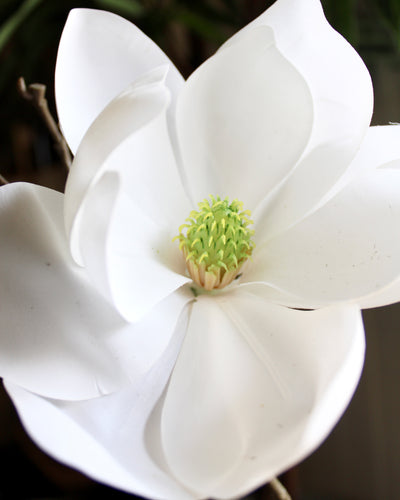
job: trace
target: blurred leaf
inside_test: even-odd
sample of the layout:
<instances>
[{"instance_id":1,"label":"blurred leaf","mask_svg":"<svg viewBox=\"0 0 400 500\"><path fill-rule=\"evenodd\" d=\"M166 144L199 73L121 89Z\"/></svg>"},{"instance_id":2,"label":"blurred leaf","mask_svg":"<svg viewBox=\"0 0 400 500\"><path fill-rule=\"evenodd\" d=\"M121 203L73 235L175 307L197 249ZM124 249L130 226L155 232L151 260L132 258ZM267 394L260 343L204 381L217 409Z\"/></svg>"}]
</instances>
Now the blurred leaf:
<instances>
[{"instance_id":1,"label":"blurred leaf","mask_svg":"<svg viewBox=\"0 0 400 500\"><path fill-rule=\"evenodd\" d=\"M43 0L26 0L13 15L6 20L0 28L0 53L10 38L20 25L30 14Z\"/></svg>"},{"instance_id":2,"label":"blurred leaf","mask_svg":"<svg viewBox=\"0 0 400 500\"><path fill-rule=\"evenodd\" d=\"M181 0L182 5L185 10L191 13L195 13L205 19L209 22L215 25L223 24L228 25L235 23L238 10L236 4L230 0L228 3L221 2L205 1L194 4L189 0L183 1Z\"/></svg>"},{"instance_id":3,"label":"blurred leaf","mask_svg":"<svg viewBox=\"0 0 400 500\"><path fill-rule=\"evenodd\" d=\"M400 51L400 0L370 0L370 4L374 7L380 18L383 24L388 31L398 51Z\"/></svg>"},{"instance_id":4,"label":"blurred leaf","mask_svg":"<svg viewBox=\"0 0 400 500\"><path fill-rule=\"evenodd\" d=\"M144 7L136 0L95 0L95 3L100 7L114 12L118 12L128 17L134 17L139 15L143 13Z\"/></svg>"},{"instance_id":5,"label":"blurred leaf","mask_svg":"<svg viewBox=\"0 0 400 500\"><path fill-rule=\"evenodd\" d=\"M357 0L322 0L322 2L325 14L328 20L336 30L344 36L352 45L358 45L359 32L357 12Z\"/></svg>"},{"instance_id":6,"label":"blurred leaf","mask_svg":"<svg viewBox=\"0 0 400 500\"><path fill-rule=\"evenodd\" d=\"M210 18L204 16L188 9L184 8L181 8L175 12L175 19L192 30L199 35L208 39L211 39L220 43L225 42L225 37L221 32L221 30L216 27L215 22L211 21Z\"/></svg>"},{"instance_id":7,"label":"blurred leaf","mask_svg":"<svg viewBox=\"0 0 400 500\"><path fill-rule=\"evenodd\" d=\"M4 16L4 12L9 12L17 10L18 7L21 2L21 0L2 0L0 3L0 15L6 17L8 16Z\"/></svg>"}]
</instances>

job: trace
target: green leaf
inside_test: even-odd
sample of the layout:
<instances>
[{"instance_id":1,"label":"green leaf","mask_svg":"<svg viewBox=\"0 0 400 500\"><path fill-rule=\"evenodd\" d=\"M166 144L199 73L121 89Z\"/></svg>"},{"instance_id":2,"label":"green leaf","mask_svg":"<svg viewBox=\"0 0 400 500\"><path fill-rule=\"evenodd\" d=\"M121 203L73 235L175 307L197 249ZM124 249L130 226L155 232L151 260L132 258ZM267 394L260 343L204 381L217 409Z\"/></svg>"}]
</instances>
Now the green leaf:
<instances>
[{"instance_id":1,"label":"green leaf","mask_svg":"<svg viewBox=\"0 0 400 500\"><path fill-rule=\"evenodd\" d=\"M386 29L394 44L397 50L400 51L400 0L369 0L378 15L378 17Z\"/></svg>"},{"instance_id":2,"label":"green leaf","mask_svg":"<svg viewBox=\"0 0 400 500\"><path fill-rule=\"evenodd\" d=\"M4 47L11 37L21 24L30 14L43 0L25 0L16 12L8 18L0 27L0 53Z\"/></svg>"},{"instance_id":3,"label":"green leaf","mask_svg":"<svg viewBox=\"0 0 400 500\"><path fill-rule=\"evenodd\" d=\"M357 14L357 0L322 0L324 11L327 18L331 25L349 41L353 45L357 45L359 38L359 28Z\"/></svg>"},{"instance_id":4,"label":"green leaf","mask_svg":"<svg viewBox=\"0 0 400 500\"><path fill-rule=\"evenodd\" d=\"M99 7L115 12L118 12L128 17L133 17L138 16L142 14L144 9L142 5L136 0L96 0L95 3L99 5Z\"/></svg>"},{"instance_id":5,"label":"green leaf","mask_svg":"<svg viewBox=\"0 0 400 500\"><path fill-rule=\"evenodd\" d=\"M214 21L211 21L210 19L195 12L182 7L175 14L177 20L201 36L207 39L211 39L220 43L222 43L226 38Z\"/></svg>"}]
</instances>

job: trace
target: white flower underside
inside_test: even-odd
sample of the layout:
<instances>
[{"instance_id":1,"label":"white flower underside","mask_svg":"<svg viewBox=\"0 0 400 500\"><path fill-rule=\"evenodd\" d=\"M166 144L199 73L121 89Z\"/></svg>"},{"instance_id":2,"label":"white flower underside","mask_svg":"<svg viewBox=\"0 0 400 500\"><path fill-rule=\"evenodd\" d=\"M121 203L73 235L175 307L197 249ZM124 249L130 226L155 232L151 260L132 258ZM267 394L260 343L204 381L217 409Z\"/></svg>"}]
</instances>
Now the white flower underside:
<instances>
[{"instance_id":1,"label":"white flower underside","mask_svg":"<svg viewBox=\"0 0 400 500\"><path fill-rule=\"evenodd\" d=\"M112 14L80 8L71 12L61 39L56 72L57 105L63 131L75 155L65 196L30 184L6 185L0 192L0 221L4 235L0 249L0 373L29 433L50 454L98 480L153 499L233 498L244 494L308 455L329 433L350 400L363 366L364 340L359 306L373 306L398 301L400 276L400 202L396 194L400 185L400 128L392 126L367 129L373 107L370 75L353 49L325 22L319 0L281 0L230 40L185 82L164 54L133 25ZM256 247L242 277L221 293L194 298L177 243L171 240L195 203L210 194L240 199L254 215Z\"/></svg>"}]
</instances>

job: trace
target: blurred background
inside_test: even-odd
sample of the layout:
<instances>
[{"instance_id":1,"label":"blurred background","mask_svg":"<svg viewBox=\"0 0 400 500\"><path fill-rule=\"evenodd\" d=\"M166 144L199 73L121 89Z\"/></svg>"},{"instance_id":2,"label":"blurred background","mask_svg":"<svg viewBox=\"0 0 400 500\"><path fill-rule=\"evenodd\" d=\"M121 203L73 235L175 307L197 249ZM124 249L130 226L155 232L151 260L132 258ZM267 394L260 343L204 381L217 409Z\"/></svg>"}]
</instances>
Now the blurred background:
<instances>
[{"instance_id":1,"label":"blurred background","mask_svg":"<svg viewBox=\"0 0 400 500\"><path fill-rule=\"evenodd\" d=\"M88 7L109 10L131 20L163 48L186 77L231 35L274 3L266 0L82 0L0 0L0 174L10 181L25 180L63 191L66 173L54 151L49 133L32 106L19 95L16 89L17 77L24 76L27 83L39 82L45 84L50 108L55 116L53 84L57 45L69 10L75 7ZM365 312L367 339L367 359L361 383L347 412L326 442L308 459L282 477L295 500L398 500L400 496L400 398L399 394L400 382L400 305ZM374 125L400 121L400 0L321 0L329 21L361 54L371 73L375 91ZM72 470L57 464L36 448L24 432L5 392L0 390L0 499L48 499L135 498L91 481ZM255 500L274 498L267 487L247 498Z\"/></svg>"}]
</instances>

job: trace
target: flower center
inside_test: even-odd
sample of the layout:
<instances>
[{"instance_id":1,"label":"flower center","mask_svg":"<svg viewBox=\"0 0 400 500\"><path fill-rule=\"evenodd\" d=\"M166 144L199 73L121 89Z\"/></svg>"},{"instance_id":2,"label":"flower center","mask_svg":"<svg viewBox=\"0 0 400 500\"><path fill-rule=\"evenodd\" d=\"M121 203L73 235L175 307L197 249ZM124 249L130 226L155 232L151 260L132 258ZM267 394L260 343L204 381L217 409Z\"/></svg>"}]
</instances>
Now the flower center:
<instances>
[{"instance_id":1,"label":"flower center","mask_svg":"<svg viewBox=\"0 0 400 500\"><path fill-rule=\"evenodd\" d=\"M206 199L198 204L199 210L193 210L183 225L179 229L179 235L174 237L180 241L179 247L185 257L187 269L194 282L208 291L223 288L233 281L239 273L242 266L251 254L255 245L251 238L254 233L248 226L254 223L250 220L251 212L243 209L243 203L235 199L230 203L227 197L223 200L210 194L210 200Z\"/></svg>"}]
</instances>

